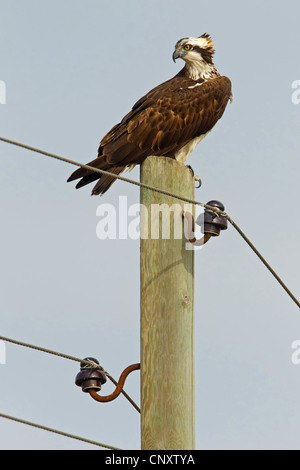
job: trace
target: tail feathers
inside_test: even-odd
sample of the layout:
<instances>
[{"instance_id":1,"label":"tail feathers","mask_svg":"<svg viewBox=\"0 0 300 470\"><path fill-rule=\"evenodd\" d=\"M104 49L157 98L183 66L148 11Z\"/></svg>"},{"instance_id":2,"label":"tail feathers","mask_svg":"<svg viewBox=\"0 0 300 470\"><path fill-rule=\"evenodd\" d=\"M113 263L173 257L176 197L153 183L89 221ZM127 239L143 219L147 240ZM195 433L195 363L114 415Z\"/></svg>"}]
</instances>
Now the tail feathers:
<instances>
[{"instance_id":1,"label":"tail feathers","mask_svg":"<svg viewBox=\"0 0 300 470\"><path fill-rule=\"evenodd\" d=\"M76 189L78 189L100 178L101 176L101 174L99 173L92 173L82 177L78 183L76 185Z\"/></svg>"},{"instance_id":2,"label":"tail feathers","mask_svg":"<svg viewBox=\"0 0 300 470\"><path fill-rule=\"evenodd\" d=\"M68 182L74 181L74 180L85 177L86 176L91 174L92 172L83 168L79 168L71 174L67 181ZM99 158L96 158L96 159L89 163L88 164L89 166L93 166L96 168L101 168L106 165L104 163L104 165L99 162Z\"/></svg>"},{"instance_id":3,"label":"tail feathers","mask_svg":"<svg viewBox=\"0 0 300 470\"><path fill-rule=\"evenodd\" d=\"M66 182L70 182L80 178L80 180L75 187L78 189L98 179L99 180L94 187L92 191L92 195L102 195L109 189L116 179L112 176L107 175L94 172L83 168L80 168L73 172L70 176ZM126 167L122 166L123 167L111 166L106 163L99 162L98 158L88 164L89 166L93 166L102 170L118 175L124 171Z\"/></svg>"},{"instance_id":4,"label":"tail feathers","mask_svg":"<svg viewBox=\"0 0 300 470\"><path fill-rule=\"evenodd\" d=\"M102 175L99 180L94 187L92 191L92 195L103 195L111 186L115 181L117 179L112 176L106 175ZM118 175L124 171L126 167L111 167L106 170L116 175Z\"/></svg>"}]
</instances>

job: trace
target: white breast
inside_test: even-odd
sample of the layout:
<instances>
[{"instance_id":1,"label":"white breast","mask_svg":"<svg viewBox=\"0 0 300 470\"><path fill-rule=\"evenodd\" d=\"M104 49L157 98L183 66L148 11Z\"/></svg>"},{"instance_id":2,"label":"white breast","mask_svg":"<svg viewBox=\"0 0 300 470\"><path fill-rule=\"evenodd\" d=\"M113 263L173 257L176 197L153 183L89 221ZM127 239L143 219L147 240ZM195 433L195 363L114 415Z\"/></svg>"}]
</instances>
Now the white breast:
<instances>
[{"instance_id":1,"label":"white breast","mask_svg":"<svg viewBox=\"0 0 300 470\"><path fill-rule=\"evenodd\" d=\"M199 143L210 131L207 132L207 133L195 138L183 147L177 152L175 154L175 158L180 162L184 163L195 148Z\"/></svg>"}]
</instances>

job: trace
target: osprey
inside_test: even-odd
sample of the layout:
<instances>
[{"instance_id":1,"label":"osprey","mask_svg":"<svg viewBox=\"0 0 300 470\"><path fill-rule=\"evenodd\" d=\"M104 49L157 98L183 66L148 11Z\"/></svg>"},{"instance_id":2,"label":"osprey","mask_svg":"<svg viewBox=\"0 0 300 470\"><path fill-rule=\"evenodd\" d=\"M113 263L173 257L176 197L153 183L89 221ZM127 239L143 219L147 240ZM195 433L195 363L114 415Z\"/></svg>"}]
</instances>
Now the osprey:
<instances>
[{"instance_id":1,"label":"osprey","mask_svg":"<svg viewBox=\"0 0 300 470\"><path fill-rule=\"evenodd\" d=\"M157 156L173 158L183 163L201 140L209 133L223 114L228 103L232 98L231 83L230 79L219 74L213 62L214 45L210 36L206 33L197 38L190 37L181 39L176 43L173 55L173 60L180 58L185 61L185 66L176 76L154 88L147 94L137 101L129 113L104 136L100 143L97 158L88 165L119 175L127 168L133 168L136 164L140 164L149 156ZM79 188L94 181L98 180L92 191L92 195L104 194L110 187L116 179L112 176L105 175L79 168L69 177L68 182L81 178L75 188Z\"/></svg>"}]
</instances>

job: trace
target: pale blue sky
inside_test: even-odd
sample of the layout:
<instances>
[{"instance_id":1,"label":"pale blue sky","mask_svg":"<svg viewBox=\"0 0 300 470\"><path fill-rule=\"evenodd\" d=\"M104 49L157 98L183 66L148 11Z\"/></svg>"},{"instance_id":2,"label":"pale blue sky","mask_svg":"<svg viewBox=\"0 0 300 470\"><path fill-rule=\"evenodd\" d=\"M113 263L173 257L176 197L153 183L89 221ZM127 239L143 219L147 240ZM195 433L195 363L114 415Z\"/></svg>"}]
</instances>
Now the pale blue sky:
<instances>
[{"instance_id":1,"label":"pale blue sky","mask_svg":"<svg viewBox=\"0 0 300 470\"><path fill-rule=\"evenodd\" d=\"M182 65L172 62L173 45L182 37L211 33L215 43L215 63L220 72L230 77L233 85L234 101L212 133L197 148L188 161L204 183L196 193L197 200L220 199L226 210L247 234L295 294L299 294L299 188L300 106L292 103L292 83L300 78L299 53L299 3L291 0L281 3L254 1L246 4L236 0L203 2L170 0L80 1L0 0L0 79L6 83L6 104L0 105L0 135L86 163L94 157L101 137L126 114L137 99L150 89L176 74ZM139 189L118 181L102 199L90 197L90 187L77 191L65 181L73 170L70 166L0 142L1 252L0 287L0 334L80 357L93 355L116 379L126 366L139 360L139 242L128 240L99 240L96 236L96 210L100 203L117 203L119 196L128 195L129 204L139 202ZM196 253L195 359L196 363L196 449L299 449L299 408L300 366L291 364L292 342L300 339L300 311L231 226L227 231ZM105 406L94 402L74 385L78 364L8 344L7 365L0 365L1 390L0 412L126 449L138 449L140 445L139 415L123 397ZM92 449L92 446L0 419L1 449ZM139 374L135 373L127 380L126 389L139 403ZM136 168L130 175L137 180L140 174ZM108 383L102 392L110 393L113 387Z\"/></svg>"}]
</instances>

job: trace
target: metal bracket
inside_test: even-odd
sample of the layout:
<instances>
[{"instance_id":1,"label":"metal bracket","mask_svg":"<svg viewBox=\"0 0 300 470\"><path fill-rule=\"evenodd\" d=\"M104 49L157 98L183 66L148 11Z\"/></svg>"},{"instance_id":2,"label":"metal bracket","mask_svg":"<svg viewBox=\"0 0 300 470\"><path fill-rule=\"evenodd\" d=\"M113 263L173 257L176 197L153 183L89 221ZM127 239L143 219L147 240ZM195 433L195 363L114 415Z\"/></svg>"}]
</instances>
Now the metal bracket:
<instances>
[{"instance_id":1,"label":"metal bracket","mask_svg":"<svg viewBox=\"0 0 300 470\"><path fill-rule=\"evenodd\" d=\"M195 236L195 221L193 216L189 211L182 212L182 216L186 219L187 223L187 232L188 238L191 244L195 246L200 246L205 244L212 237L219 236L221 230L227 230L227 218L216 214L210 210L205 209L204 213L199 216L196 221L196 224L200 226L201 230L204 235L202 238L197 240ZM207 203L207 205L217 208L223 212L225 209L224 205L218 201L212 200Z\"/></svg>"},{"instance_id":2,"label":"metal bracket","mask_svg":"<svg viewBox=\"0 0 300 470\"><path fill-rule=\"evenodd\" d=\"M121 374L119 380L113 393L109 395L105 396L98 395L97 391L100 391L102 386L107 380L106 375L104 371L100 365L95 367L94 364L100 364L97 360L93 358L87 358L83 360L91 362L91 366L87 366L86 362L81 364L81 368L80 372L76 375L75 383L77 386L81 386L83 392L89 393L91 397L95 400L99 402L107 402L111 401L115 399L119 396L123 389L125 381L127 377L132 371L141 369L139 363L128 366Z\"/></svg>"}]
</instances>

